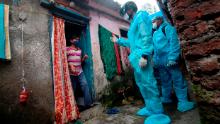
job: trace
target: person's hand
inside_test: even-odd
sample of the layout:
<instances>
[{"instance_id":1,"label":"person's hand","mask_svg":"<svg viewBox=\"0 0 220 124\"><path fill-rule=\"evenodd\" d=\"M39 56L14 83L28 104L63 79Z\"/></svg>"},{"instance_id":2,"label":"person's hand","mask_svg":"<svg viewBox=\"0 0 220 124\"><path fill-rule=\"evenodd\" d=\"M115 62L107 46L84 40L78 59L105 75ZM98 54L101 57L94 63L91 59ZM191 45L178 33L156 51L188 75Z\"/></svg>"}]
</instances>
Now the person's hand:
<instances>
[{"instance_id":1,"label":"person's hand","mask_svg":"<svg viewBox=\"0 0 220 124\"><path fill-rule=\"evenodd\" d=\"M86 55L83 56L82 61L83 62L90 57L86 54Z\"/></svg>"},{"instance_id":2,"label":"person's hand","mask_svg":"<svg viewBox=\"0 0 220 124\"><path fill-rule=\"evenodd\" d=\"M90 57L86 54L85 56L84 54L83 60L85 60L89 58Z\"/></svg>"},{"instance_id":3,"label":"person's hand","mask_svg":"<svg viewBox=\"0 0 220 124\"><path fill-rule=\"evenodd\" d=\"M177 65L177 62L173 61L169 61L167 65L169 67Z\"/></svg>"},{"instance_id":4,"label":"person's hand","mask_svg":"<svg viewBox=\"0 0 220 124\"><path fill-rule=\"evenodd\" d=\"M116 43L118 39L114 34L111 38L110 38L113 43Z\"/></svg>"},{"instance_id":5,"label":"person's hand","mask_svg":"<svg viewBox=\"0 0 220 124\"><path fill-rule=\"evenodd\" d=\"M81 38L78 37L70 39L70 42L73 43L79 41L80 39Z\"/></svg>"},{"instance_id":6,"label":"person's hand","mask_svg":"<svg viewBox=\"0 0 220 124\"><path fill-rule=\"evenodd\" d=\"M71 69L74 74L76 71L76 67L75 66L71 66Z\"/></svg>"},{"instance_id":7,"label":"person's hand","mask_svg":"<svg viewBox=\"0 0 220 124\"><path fill-rule=\"evenodd\" d=\"M70 70L72 73L76 73L76 67L73 65L69 65L70 69Z\"/></svg>"},{"instance_id":8,"label":"person's hand","mask_svg":"<svg viewBox=\"0 0 220 124\"><path fill-rule=\"evenodd\" d=\"M147 66L147 59L146 59L142 57L141 58L139 61L139 65L142 69L143 68Z\"/></svg>"}]
</instances>

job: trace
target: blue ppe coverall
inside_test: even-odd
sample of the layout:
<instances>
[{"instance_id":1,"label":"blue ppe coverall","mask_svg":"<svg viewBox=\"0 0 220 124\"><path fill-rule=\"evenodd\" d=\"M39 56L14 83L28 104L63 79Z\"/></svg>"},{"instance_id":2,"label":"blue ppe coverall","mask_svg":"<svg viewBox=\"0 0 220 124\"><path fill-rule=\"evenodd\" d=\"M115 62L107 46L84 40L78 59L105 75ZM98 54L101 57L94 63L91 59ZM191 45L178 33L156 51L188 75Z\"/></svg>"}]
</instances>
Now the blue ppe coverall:
<instances>
[{"instance_id":1,"label":"blue ppe coverall","mask_svg":"<svg viewBox=\"0 0 220 124\"><path fill-rule=\"evenodd\" d=\"M139 110L137 114L139 115L148 116L152 114L162 113L163 109L162 104L159 97L159 91L157 86L157 82L153 74L152 55L153 50L152 33L152 24L147 12L145 11L140 11L135 14L135 15L131 23L128 33L128 39L119 38L117 42L120 45L125 47L129 47L131 52L128 58L131 64L131 65L134 69L134 74L136 83L141 93L145 103L145 107L143 109ZM146 55L147 57L147 65L143 68L142 69L139 65L139 60L141 59L142 55Z\"/></svg>"},{"instance_id":2,"label":"blue ppe coverall","mask_svg":"<svg viewBox=\"0 0 220 124\"><path fill-rule=\"evenodd\" d=\"M178 36L174 27L173 27L169 24L165 22L164 21L156 30L153 34L153 39L154 51L153 60L155 68L157 68L159 72L160 79L161 81L162 95L161 99L163 103L168 103L172 102L171 97L172 87L174 87L174 90L176 94L178 101L178 107L177 109L182 112L190 110L195 106L194 102L189 102L187 96L187 83L182 74L180 69L178 65L178 61L180 56L180 44L178 38Z\"/></svg>"}]
</instances>

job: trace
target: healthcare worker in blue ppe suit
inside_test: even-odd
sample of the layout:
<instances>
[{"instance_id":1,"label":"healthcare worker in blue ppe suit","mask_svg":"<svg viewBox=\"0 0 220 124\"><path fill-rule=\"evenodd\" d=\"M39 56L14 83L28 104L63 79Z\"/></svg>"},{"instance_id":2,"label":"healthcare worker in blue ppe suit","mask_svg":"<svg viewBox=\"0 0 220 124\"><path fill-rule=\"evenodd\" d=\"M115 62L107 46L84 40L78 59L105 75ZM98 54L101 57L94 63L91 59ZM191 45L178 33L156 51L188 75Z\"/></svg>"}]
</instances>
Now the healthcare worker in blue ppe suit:
<instances>
[{"instance_id":1,"label":"healthcare worker in blue ppe suit","mask_svg":"<svg viewBox=\"0 0 220 124\"><path fill-rule=\"evenodd\" d=\"M180 56L180 46L178 38L178 36L174 27L173 27L169 24L163 21L163 17L158 16L153 19L153 29L155 30L153 34L154 53L153 58L154 66L158 69L161 82L162 94L162 95L161 99L163 103L170 103L172 102L171 98L171 94L173 87L176 94L178 100L178 104L177 109L182 112L184 112L192 109L196 106L194 102L190 102L188 101L187 92L187 84L184 78L178 65L178 61Z\"/></svg>"},{"instance_id":2,"label":"healthcare worker in blue ppe suit","mask_svg":"<svg viewBox=\"0 0 220 124\"><path fill-rule=\"evenodd\" d=\"M136 83L141 93L145 103L145 107L141 109L137 112L138 115L143 116L149 116L155 114L159 114L163 113L163 107L161 101L159 97L159 93L157 85L157 82L153 74L152 55L153 50L152 33L152 25L151 20L148 16L148 13L144 11L138 11L136 14L137 8L136 3L132 2L127 2L122 8L121 12L125 11L124 12L125 16L124 17L131 20L131 24L128 33L128 39L119 38L119 39L115 36L112 37L112 41L117 43L122 46L129 47L131 52L129 56L129 60L131 64L134 69L134 74Z\"/></svg>"}]
</instances>

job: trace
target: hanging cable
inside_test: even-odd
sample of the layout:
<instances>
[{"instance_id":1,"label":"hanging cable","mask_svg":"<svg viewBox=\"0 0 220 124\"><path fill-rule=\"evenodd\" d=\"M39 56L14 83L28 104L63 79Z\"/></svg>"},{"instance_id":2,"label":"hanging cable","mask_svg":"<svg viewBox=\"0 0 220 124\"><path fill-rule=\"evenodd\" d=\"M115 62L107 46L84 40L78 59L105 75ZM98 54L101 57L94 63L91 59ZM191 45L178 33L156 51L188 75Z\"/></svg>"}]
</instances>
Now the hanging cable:
<instances>
[{"instance_id":1,"label":"hanging cable","mask_svg":"<svg viewBox=\"0 0 220 124\"><path fill-rule=\"evenodd\" d=\"M22 68L22 76L21 80L22 84L22 88L25 89L25 77L24 64L24 26L22 21L21 28L21 42L22 43L21 46L22 44L21 49L22 54L21 52L22 56L21 54L21 58L22 62L21 60Z\"/></svg>"},{"instance_id":2,"label":"hanging cable","mask_svg":"<svg viewBox=\"0 0 220 124\"><path fill-rule=\"evenodd\" d=\"M21 44L22 42L21 47L21 61L22 67L21 65L22 69L22 76L21 81L22 85L22 89L19 96L19 102L23 105L25 105L27 102L29 96L27 91L25 87L26 80L25 79L24 63L24 29L23 22L22 20L21 29Z\"/></svg>"}]
</instances>

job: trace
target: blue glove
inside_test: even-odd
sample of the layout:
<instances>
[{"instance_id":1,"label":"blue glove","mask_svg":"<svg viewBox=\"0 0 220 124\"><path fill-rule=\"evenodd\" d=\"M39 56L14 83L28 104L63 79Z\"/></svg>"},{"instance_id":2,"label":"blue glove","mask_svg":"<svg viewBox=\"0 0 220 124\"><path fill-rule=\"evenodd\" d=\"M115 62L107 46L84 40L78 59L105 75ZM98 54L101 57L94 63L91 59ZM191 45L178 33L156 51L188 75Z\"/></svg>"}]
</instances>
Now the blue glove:
<instances>
[{"instance_id":1,"label":"blue glove","mask_svg":"<svg viewBox=\"0 0 220 124\"><path fill-rule=\"evenodd\" d=\"M169 61L167 65L169 67L177 65L177 62L173 61Z\"/></svg>"}]
</instances>

